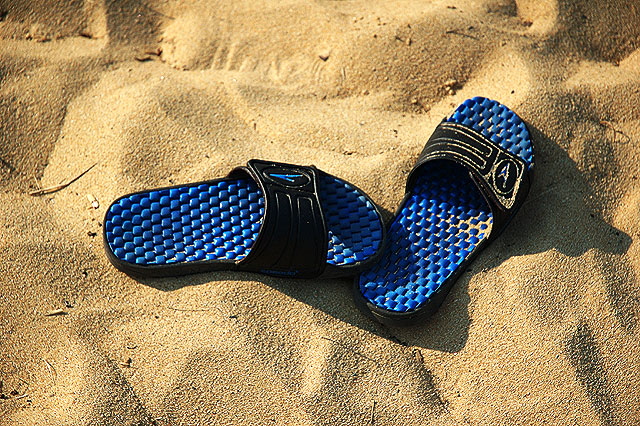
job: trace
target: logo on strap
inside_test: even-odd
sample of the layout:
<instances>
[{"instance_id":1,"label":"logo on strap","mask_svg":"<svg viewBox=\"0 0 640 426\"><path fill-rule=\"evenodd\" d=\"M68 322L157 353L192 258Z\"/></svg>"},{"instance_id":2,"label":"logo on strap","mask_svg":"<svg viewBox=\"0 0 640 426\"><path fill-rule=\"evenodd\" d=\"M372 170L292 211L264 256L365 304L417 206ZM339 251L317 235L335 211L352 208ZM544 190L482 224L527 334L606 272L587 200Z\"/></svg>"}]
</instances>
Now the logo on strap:
<instances>
[{"instance_id":1,"label":"logo on strap","mask_svg":"<svg viewBox=\"0 0 640 426\"><path fill-rule=\"evenodd\" d=\"M310 178L305 173L289 170L279 167L270 167L262 171L262 174L269 180L280 185L287 187L300 187L306 185L310 182Z\"/></svg>"},{"instance_id":2,"label":"logo on strap","mask_svg":"<svg viewBox=\"0 0 640 426\"><path fill-rule=\"evenodd\" d=\"M496 190L503 195L510 194L514 188L517 178L518 171L517 166L510 158L505 158L497 162L494 173L494 182Z\"/></svg>"}]
</instances>

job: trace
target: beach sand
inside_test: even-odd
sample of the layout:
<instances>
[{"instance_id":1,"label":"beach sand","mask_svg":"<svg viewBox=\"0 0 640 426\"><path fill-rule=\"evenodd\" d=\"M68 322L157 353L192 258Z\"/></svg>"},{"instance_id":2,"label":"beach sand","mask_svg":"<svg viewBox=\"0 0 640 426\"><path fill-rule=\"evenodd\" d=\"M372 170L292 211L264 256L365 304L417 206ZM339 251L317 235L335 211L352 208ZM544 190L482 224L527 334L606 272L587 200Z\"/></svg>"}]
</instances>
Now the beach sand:
<instances>
[{"instance_id":1,"label":"beach sand","mask_svg":"<svg viewBox=\"0 0 640 426\"><path fill-rule=\"evenodd\" d=\"M0 395L0 425L291 425L628 425L640 423L640 5L635 0L339 1L206 1L1 0L0 5ZM221 177L251 157L313 165L362 187L380 206L388 220L402 198L406 175L437 123L463 100L477 95L494 98L514 109L530 126L536 146L536 177L527 202L500 238L487 248L462 276L435 317L409 328L384 327L358 312L351 297L351 280L288 280L246 273L210 273L178 278L137 280L115 270L105 256L100 232L106 207L119 195L138 190ZM95 163L95 167L63 190L37 197L28 193L70 181ZM87 195L99 200L95 210ZM67 314L46 316L56 309Z\"/></svg>"}]
</instances>

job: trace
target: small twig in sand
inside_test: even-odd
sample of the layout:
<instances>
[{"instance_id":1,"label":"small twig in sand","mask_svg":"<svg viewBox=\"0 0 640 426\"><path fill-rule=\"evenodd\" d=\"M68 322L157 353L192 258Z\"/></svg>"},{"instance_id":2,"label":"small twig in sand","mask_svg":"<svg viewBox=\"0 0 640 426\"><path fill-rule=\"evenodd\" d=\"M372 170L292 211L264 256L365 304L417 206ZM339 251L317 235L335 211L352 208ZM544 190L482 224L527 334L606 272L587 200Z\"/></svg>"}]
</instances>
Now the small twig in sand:
<instances>
[{"instance_id":1,"label":"small twig in sand","mask_svg":"<svg viewBox=\"0 0 640 426\"><path fill-rule=\"evenodd\" d=\"M325 340L330 341L340 346L357 355L377 364L376 360L366 355L359 352L340 342L325 336L321 336L319 337Z\"/></svg>"},{"instance_id":2,"label":"small twig in sand","mask_svg":"<svg viewBox=\"0 0 640 426\"><path fill-rule=\"evenodd\" d=\"M152 56L148 54L143 54L145 55L138 55L134 57L135 60L139 62L145 62L153 60Z\"/></svg>"},{"instance_id":3,"label":"small twig in sand","mask_svg":"<svg viewBox=\"0 0 640 426\"><path fill-rule=\"evenodd\" d=\"M370 421L370 425L373 426L375 422L375 413L376 401L374 400L373 399L372 403Z\"/></svg>"},{"instance_id":4,"label":"small twig in sand","mask_svg":"<svg viewBox=\"0 0 640 426\"><path fill-rule=\"evenodd\" d=\"M611 122L604 120L603 120L599 122L599 124L605 127L610 128L613 132L613 138L612 143L616 143L618 134L622 135L625 139L625 143L629 142L631 138L623 132L615 128L615 126Z\"/></svg>"},{"instance_id":5,"label":"small twig in sand","mask_svg":"<svg viewBox=\"0 0 640 426\"><path fill-rule=\"evenodd\" d=\"M472 35L460 32L459 30L451 29L453 30L449 30L445 31L445 34L452 34L459 35L465 37L472 38L470 39L478 40L478 38Z\"/></svg>"},{"instance_id":6,"label":"small twig in sand","mask_svg":"<svg viewBox=\"0 0 640 426\"><path fill-rule=\"evenodd\" d=\"M74 178L65 183L58 185L30 192L30 196L39 196L56 192L61 190L65 188L73 183L79 179L87 173L94 167L98 164L96 163Z\"/></svg>"},{"instance_id":7,"label":"small twig in sand","mask_svg":"<svg viewBox=\"0 0 640 426\"><path fill-rule=\"evenodd\" d=\"M48 311L43 315L47 316L51 316L66 315L68 314L65 310L61 309L56 309Z\"/></svg>"},{"instance_id":8,"label":"small twig in sand","mask_svg":"<svg viewBox=\"0 0 640 426\"><path fill-rule=\"evenodd\" d=\"M44 359L43 360L49 369L50 372L53 378L54 385L57 379L57 373L55 369L51 363L48 360Z\"/></svg>"},{"instance_id":9,"label":"small twig in sand","mask_svg":"<svg viewBox=\"0 0 640 426\"><path fill-rule=\"evenodd\" d=\"M37 190L41 190L42 188L40 184L36 178L37 177L33 176L33 179L35 183L36 187L37 188L39 189Z\"/></svg>"},{"instance_id":10,"label":"small twig in sand","mask_svg":"<svg viewBox=\"0 0 640 426\"><path fill-rule=\"evenodd\" d=\"M208 309L204 308L198 309L178 308L177 308L170 306L166 306L167 308L175 311L184 312L200 312L211 311L215 309Z\"/></svg>"},{"instance_id":11,"label":"small twig in sand","mask_svg":"<svg viewBox=\"0 0 640 426\"><path fill-rule=\"evenodd\" d=\"M12 399L21 399L29 395L25 392L27 392L30 386L30 383L23 379L19 377L16 377L19 381L26 385L26 389L24 390L24 394L19 396L18 395L20 391L15 389L11 391L8 395L3 393L1 393L2 389L2 381L0 381L0 399L10 399L12 395L16 397Z\"/></svg>"},{"instance_id":12,"label":"small twig in sand","mask_svg":"<svg viewBox=\"0 0 640 426\"><path fill-rule=\"evenodd\" d=\"M395 35L395 40L399 41L409 46L411 45L412 41L411 37L404 38L404 39L400 36L399 35Z\"/></svg>"}]
</instances>

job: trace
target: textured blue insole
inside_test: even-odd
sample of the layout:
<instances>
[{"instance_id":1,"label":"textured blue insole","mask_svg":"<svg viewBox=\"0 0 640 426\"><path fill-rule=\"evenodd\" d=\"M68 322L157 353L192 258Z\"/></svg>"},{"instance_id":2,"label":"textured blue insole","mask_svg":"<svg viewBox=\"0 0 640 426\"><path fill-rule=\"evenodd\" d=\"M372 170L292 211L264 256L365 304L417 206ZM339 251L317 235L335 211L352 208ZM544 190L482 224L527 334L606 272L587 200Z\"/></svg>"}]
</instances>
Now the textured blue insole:
<instances>
[{"instance_id":1,"label":"textured blue insole","mask_svg":"<svg viewBox=\"0 0 640 426\"><path fill-rule=\"evenodd\" d=\"M228 260L240 261L247 256L259 233L264 213L264 198L256 183L249 179L236 179L190 185L169 189L162 189L129 195L116 200L109 208L104 225L108 244L114 255L122 261L140 265L166 265L182 262ZM328 246L327 263L338 266L351 265L368 259L378 251L382 237L382 222L373 205L364 195L349 184L332 176L323 175L318 179L319 194L328 231Z\"/></svg>"},{"instance_id":2,"label":"textured blue insole","mask_svg":"<svg viewBox=\"0 0 640 426\"><path fill-rule=\"evenodd\" d=\"M473 252L481 241L489 235L493 221L491 210L464 167L451 161L440 160L429 162L422 167L410 194L389 228L387 245L380 261L369 270L361 274L359 281L360 292L368 302L381 309L396 312L407 312L417 309L427 303L435 292ZM498 145L523 159L530 168L533 160L533 151L530 136L524 123L514 112L498 102L479 97L465 101L447 120L465 125L481 133Z\"/></svg>"}]
</instances>

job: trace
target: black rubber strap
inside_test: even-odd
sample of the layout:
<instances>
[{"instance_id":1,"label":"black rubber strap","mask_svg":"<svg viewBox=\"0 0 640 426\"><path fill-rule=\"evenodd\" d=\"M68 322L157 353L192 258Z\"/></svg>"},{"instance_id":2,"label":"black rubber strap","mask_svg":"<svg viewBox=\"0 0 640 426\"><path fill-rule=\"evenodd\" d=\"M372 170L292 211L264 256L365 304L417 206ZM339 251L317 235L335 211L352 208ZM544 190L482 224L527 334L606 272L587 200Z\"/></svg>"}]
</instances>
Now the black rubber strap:
<instances>
[{"instance_id":1,"label":"black rubber strap","mask_svg":"<svg viewBox=\"0 0 640 426\"><path fill-rule=\"evenodd\" d=\"M243 269L265 272L270 274L308 278L320 275L326 267L328 236L317 188L318 170L314 168L259 160L250 160L245 167L238 168L231 172L230 177L247 174L257 182L265 198L264 216L259 234L247 257L240 262Z\"/></svg>"},{"instance_id":2,"label":"black rubber strap","mask_svg":"<svg viewBox=\"0 0 640 426\"><path fill-rule=\"evenodd\" d=\"M455 123L442 121L438 126L428 141L417 161L408 179L407 188L412 187L417 175L416 171L427 162L438 159L444 159L453 161L463 165L469 170L471 175L490 206L494 215L494 224L499 225L508 220L513 210L518 207L520 200L520 194L528 192L519 190L529 186L529 178L526 164L522 159L506 150L471 128Z\"/></svg>"}]
</instances>

